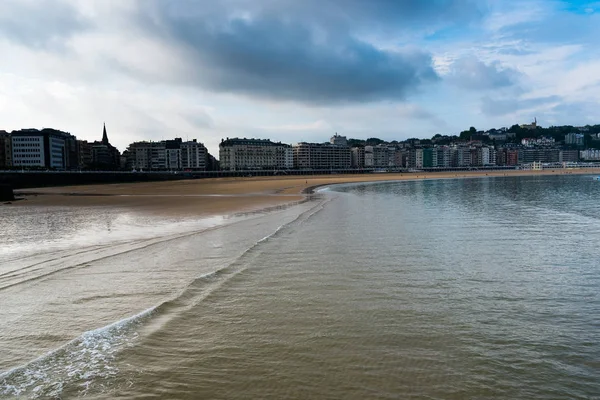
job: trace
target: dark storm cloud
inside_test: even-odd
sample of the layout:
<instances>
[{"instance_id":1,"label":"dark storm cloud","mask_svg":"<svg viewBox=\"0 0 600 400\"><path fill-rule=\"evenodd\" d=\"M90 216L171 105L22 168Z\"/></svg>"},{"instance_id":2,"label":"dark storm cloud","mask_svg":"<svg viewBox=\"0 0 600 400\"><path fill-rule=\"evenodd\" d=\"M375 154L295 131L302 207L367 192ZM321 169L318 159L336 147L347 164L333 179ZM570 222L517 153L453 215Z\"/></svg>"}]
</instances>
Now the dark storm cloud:
<instances>
[{"instance_id":1,"label":"dark storm cloud","mask_svg":"<svg viewBox=\"0 0 600 400\"><path fill-rule=\"evenodd\" d=\"M89 27L89 21L85 21L72 6L62 2L54 0L25 1L21 0L3 0L0 4L0 34L3 38L27 47L39 49L63 49L67 39L72 35Z\"/></svg>"},{"instance_id":2,"label":"dark storm cloud","mask_svg":"<svg viewBox=\"0 0 600 400\"><path fill-rule=\"evenodd\" d=\"M359 38L360 34L378 28L383 31L403 32L419 24L423 30L444 19L452 21L467 18L468 3L464 1L394 1L390 0L302 1L268 0L260 2L222 0L215 5L197 1L157 1L141 2L142 12L139 19L148 31L160 36L174 45L185 49L191 63L196 63L198 73L190 77L191 83L217 91L247 94L270 98L296 100L311 103L367 101L385 99L401 99L423 84L437 80L430 54L417 50L394 51L382 49Z\"/></svg>"}]
</instances>

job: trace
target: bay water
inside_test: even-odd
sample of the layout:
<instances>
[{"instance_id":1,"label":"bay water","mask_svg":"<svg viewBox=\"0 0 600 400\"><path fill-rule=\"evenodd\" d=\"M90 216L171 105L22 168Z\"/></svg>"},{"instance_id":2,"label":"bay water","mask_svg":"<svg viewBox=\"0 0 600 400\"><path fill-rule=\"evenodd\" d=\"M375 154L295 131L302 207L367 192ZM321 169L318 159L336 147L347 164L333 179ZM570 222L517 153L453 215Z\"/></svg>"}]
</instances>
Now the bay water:
<instances>
[{"instance_id":1,"label":"bay water","mask_svg":"<svg viewBox=\"0 0 600 400\"><path fill-rule=\"evenodd\" d=\"M340 185L322 189L307 203L262 213L194 220L172 220L115 209L0 208L0 398L46 398L317 399L518 399L600 399L600 183L585 175L431 180Z\"/></svg>"}]
</instances>

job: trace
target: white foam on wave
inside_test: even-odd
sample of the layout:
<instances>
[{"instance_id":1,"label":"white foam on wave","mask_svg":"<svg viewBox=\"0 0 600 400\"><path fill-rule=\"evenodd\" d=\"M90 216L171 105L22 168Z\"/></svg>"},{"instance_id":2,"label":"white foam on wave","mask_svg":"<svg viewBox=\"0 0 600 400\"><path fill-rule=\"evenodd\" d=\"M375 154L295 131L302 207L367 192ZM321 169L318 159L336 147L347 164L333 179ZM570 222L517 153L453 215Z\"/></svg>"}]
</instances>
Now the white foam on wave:
<instances>
[{"instance_id":1,"label":"white foam on wave","mask_svg":"<svg viewBox=\"0 0 600 400\"><path fill-rule=\"evenodd\" d=\"M112 363L115 357L115 353L126 347L132 346L138 335L131 329L147 318L155 311L157 307L152 307L142 312L98 329L87 331L77 338L54 350L24 365L10 370L0 374L0 396L18 396L31 398L54 397L59 397L67 384L78 384L80 395L85 395L97 378L109 378L117 375L118 369Z\"/></svg>"},{"instance_id":2,"label":"white foam on wave","mask_svg":"<svg viewBox=\"0 0 600 400\"><path fill-rule=\"evenodd\" d=\"M196 218L157 218L120 210L113 210L103 213L97 210L82 217L72 218L74 222L66 226L60 221L61 215L57 213L40 214L40 218L46 218L42 221L35 221L39 232L40 224L65 227L61 230L48 230L40 231L35 237L27 235L29 230L23 229L21 238L18 231L15 238L0 248L0 253L5 260L21 258L40 253L40 249L45 253L76 248L84 248L88 246L101 246L130 241L149 239L159 236L167 236L171 234L197 231L218 226L227 223L227 218L221 215Z\"/></svg>"},{"instance_id":3,"label":"white foam on wave","mask_svg":"<svg viewBox=\"0 0 600 400\"><path fill-rule=\"evenodd\" d=\"M0 374L0 396L16 396L30 398L62 397L64 390L75 390L79 396L84 396L97 385L118 375L119 371L115 363L117 353L125 348L134 346L138 338L137 327L153 315L162 306L169 300L139 313L97 329L87 331L60 347L22 366L17 367ZM262 243L272 238L295 221L301 223L321 210L323 206L322 201L296 216L292 220L277 227L274 231L255 242L238 256L237 261L256 248ZM221 270L216 270L198 277L196 279L209 278L217 275ZM176 298L183 295L184 289Z\"/></svg>"}]
</instances>

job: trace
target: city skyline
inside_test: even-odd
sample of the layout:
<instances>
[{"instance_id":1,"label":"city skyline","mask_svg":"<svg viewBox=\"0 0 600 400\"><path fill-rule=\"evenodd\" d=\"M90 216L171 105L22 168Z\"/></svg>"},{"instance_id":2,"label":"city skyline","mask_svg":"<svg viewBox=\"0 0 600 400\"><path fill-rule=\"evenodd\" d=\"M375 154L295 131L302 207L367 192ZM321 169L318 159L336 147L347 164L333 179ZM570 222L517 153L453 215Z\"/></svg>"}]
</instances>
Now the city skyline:
<instances>
[{"instance_id":1,"label":"city skyline","mask_svg":"<svg viewBox=\"0 0 600 400\"><path fill-rule=\"evenodd\" d=\"M378 137L385 140L403 140L411 137L430 138L436 133L451 135L466 129L464 121L482 130L539 120L546 126L596 124L596 106L600 98L600 56L597 50L598 2L581 1L483 1L451 0L433 3L410 1L347 1L342 9L339 2L252 2L234 0L206 3L194 1L100 1L78 2L71 0L20 1L8 0L0 4L0 51L11 56L0 60L0 116L7 131L30 127L51 127L67 131L84 140L97 140L99 127L105 120L110 127L112 143L123 151L132 141L199 138L214 155L222 137L268 138L286 143L323 141L335 131L352 138Z\"/></svg>"}]
</instances>

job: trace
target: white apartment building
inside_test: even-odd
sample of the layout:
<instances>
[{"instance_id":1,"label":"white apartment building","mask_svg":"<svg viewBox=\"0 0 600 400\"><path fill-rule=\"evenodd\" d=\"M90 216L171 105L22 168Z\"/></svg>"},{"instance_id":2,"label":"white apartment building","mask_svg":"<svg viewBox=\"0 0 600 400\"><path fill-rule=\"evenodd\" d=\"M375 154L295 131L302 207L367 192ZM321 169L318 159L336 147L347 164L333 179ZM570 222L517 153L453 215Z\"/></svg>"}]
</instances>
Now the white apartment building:
<instances>
[{"instance_id":1,"label":"white apartment building","mask_svg":"<svg viewBox=\"0 0 600 400\"><path fill-rule=\"evenodd\" d=\"M395 160L395 149L392 145L392 147L384 145L378 145L376 146L365 146L364 151L364 166L367 168L385 168L392 167L396 165Z\"/></svg>"},{"instance_id":2,"label":"white apartment building","mask_svg":"<svg viewBox=\"0 0 600 400\"><path fill-rule=\"evenodd\" d=\"M204 144L197 142L195 138L194 140L186 142L181 143L181 161L183 169L198 170L206 170L207 166L208 151Z\"/></svg>"},{"instance_id":3,"label":"white apartment building","mask_svg":"<svg viewBox=\"0 0 600 400\"><path fill-rule=\"evenodd\" d=\"M129 168L140 170L180 170L184 169L197 170L206 170L207 164L208 151L204 145L196 140L185 142L180 138L176 138L173 140L169 140L157 142L135 142L129 145L127 152L127 163Z\"/></svg>"},{"instance_id":4,"label":"white apartment building","mask_svg":"<svg viewBox=\"0 0 600 400\"><path fill-rule=\"evenodd\" d=\"M13 166L30 167L46 167L46 159L43 136L35 135L30 136L13 136L12 139Z\"/></svg>"},{"instance_id":5,"label":"white apartment building","mask_svg":"<svg viewBox=\"0 0 600 400\"><path fill-rule=\"evenodd\" d=\"M156 142L140 141L142 142L135 142L130 144L127 149L128 155L128 166L133 169L142 171L149 170L167 170L166 155L166 141Z\"/></svg>"},{"instance_id":6,"label":"white apartment building","mask_svg":"<svg viewBox=\"0 0 600 400\"><path fill-rule=\"evenodd\" d=\"M280 169L289 169L293 168L293 154L291 146L286 144L272 142L267 139L251 139L229 138L220 142L219 149L219 158L221 169L226 170Z\"/></svg>"},{"instance_id":7,"label":"white apartment building","mask_svg":"<svg viewBox=\"0 0 600 400\"><path fill-rule=\"evenodd\" d=\"M424 160L423 153L423 149L415 149L415 168L423 168L423 158Z\"/></svg>"},{"instance_id":8,"label":"white apartment building","mask_svg":"<svg viewBox=\"0 0 600 400\"><path fill-rule=\"evenodd\" d=\"M600 161L600 150L596 149L589 149L581 151L580 152L580 157L582 160L591 161Z\"/></svg>"},{"instance_id":9,"label":"white apartment building","mask_svg":"<svg viewBox=\"0 0 600 400\"><path fill-rule=\"evenodd\" d=\"M25 129L18 131L11 132L12 158L13 166L20 167L40 167L60 169L66 169L68 164L67 140L75 138L68 133L49 129L40 130L34 129Z\"/></svg>"},{"instance_id":10,"label":"white apartment building","mask_svg":"<svg viewBox=\"0 0 600 400\"><path fill-rule=\"evenodd\" d=\"M299 169L314 169L318 170L325 169L347 169L351 168L351 149L347 146L333 145L329 143L322 144L301 142L293 146L294 158L294 168Z\"/></svg>"},{"instance_id":11,"label":"white apartment building","mask_svg":"<svg viewBox=\"0 0 600 400\"><path fill-rule=\"evenodd\" d=\"M351 167L354 168L364 168L365 166L365 148L363 147L355 147L351 149Z\"/></svg>"}]
</instances>

